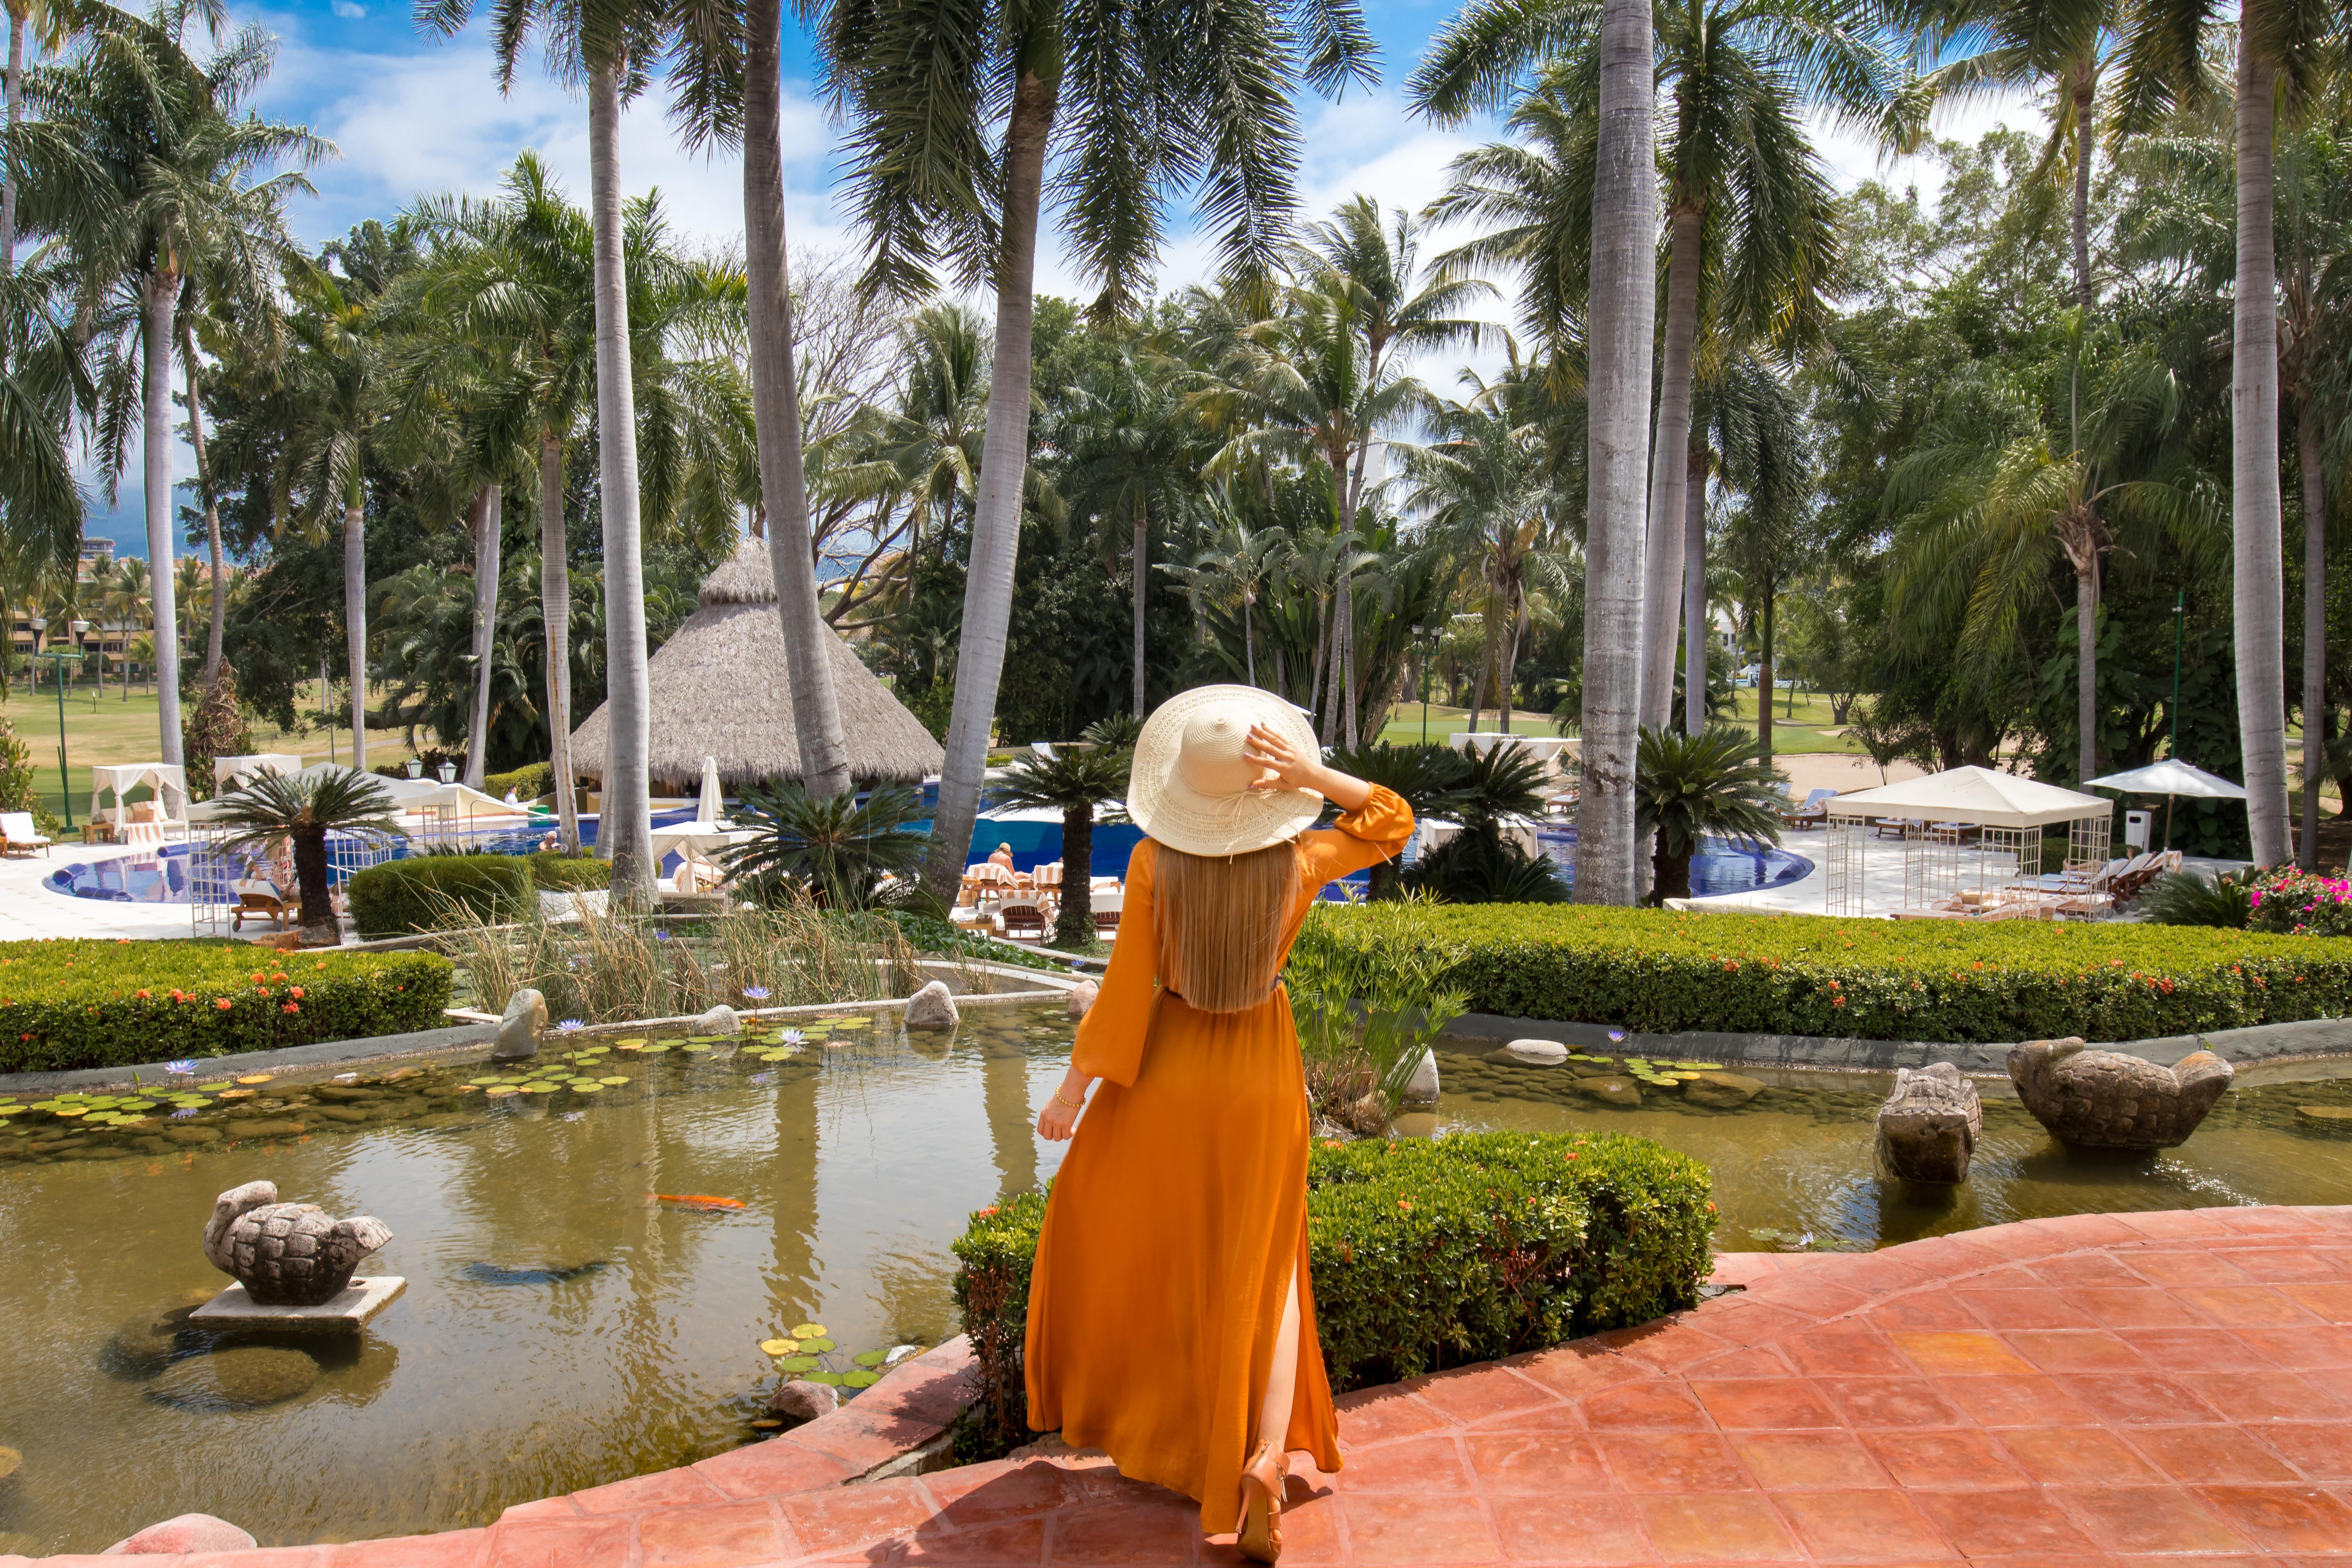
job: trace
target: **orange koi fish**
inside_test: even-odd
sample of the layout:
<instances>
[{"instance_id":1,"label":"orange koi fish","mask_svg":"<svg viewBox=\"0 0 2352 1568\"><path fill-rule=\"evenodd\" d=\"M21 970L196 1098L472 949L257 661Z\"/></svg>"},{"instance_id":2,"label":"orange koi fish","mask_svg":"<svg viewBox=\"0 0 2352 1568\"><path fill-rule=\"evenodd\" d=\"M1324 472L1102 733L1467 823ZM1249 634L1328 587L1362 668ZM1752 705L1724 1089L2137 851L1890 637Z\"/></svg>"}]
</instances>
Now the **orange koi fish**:
<instances>
[{"instance_id":1,"label":"orange koi fish","mask_svg":"<svg viewBox=\"0 0 2352 1568\"><path fill-rule=\"evenodd\" d=\"M705 1194L655 1194L649 1195L658 1201L702 1210L735 1210L746 1207L742 1200L723 1196Z\"/></svg>"}]
</instances>

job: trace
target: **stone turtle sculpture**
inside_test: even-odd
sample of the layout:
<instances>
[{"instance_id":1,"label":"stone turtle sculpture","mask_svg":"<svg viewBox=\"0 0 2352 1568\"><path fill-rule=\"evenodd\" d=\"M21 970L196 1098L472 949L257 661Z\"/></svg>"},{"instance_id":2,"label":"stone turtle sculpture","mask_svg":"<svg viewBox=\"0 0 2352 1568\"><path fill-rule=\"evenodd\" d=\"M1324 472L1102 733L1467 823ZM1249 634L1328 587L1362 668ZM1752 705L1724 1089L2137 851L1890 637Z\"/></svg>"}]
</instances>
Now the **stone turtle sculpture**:
<instances>
[{"instance_id":1,"label":"stone turtle sculpture","mask_svg":"<svg viewBox=\"0 0 2352 1568\"><path fill-rule=\"evenodd\" d=\"M1876 1153L1883 1169L1898 1179L1956 1185L1967 1180L1974 1149L1981 1134L1981 1104L1975 1087L1951 1063L1937 1063L1920 1069L1898 1068L1894 1090L1876 1113Z\"/></svg>"},{"instance_id":2,"label":"stone turtle sculpture","mask_svg":"<svg viewBox=\"0 0 2352 1568\"><path fill-rule=\"evenodd\" d=\"M372 1215L332 1220L316 1205L279 1203L275 1184L258 1180L221 1194L202 1237L206 1259L236 1279L255 1303L277 1306L320 1306L345 1289L358 1263L393 1238L389 1227Z\"/></svg>"},{"instance_id":3,"label":"stone turtle sculpture","mask_svg":"<svg viewBox=\"0 0 2352 1568\"><path fill-rule=\"evenodd\" d=\"M2025 1107L2053 1136L2071 1146L2147 1150L2176 1147L2189 1137L2234 1079L2231 1066L2210 1051L2198 1050L2168 1068L2136 1057L2086 1048L2081 1037L2021 1043L2009 1050L2006 1066Z\"/></svg>"}]
</instances>

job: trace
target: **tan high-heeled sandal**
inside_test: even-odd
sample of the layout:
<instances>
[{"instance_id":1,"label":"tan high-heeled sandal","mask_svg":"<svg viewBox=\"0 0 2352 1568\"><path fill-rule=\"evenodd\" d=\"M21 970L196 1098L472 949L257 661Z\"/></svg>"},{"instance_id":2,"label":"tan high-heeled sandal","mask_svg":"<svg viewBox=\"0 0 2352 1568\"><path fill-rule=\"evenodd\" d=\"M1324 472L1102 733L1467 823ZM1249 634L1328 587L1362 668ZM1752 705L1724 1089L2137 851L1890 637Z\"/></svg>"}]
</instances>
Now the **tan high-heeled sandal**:
<instances>
[{"instance_id":1,"label":"tan high-heeled sandal","mask_svg":"<svg viewBox=\"0 0 2352 1568\"><path fill-rule=\"evenodd\" d=\"M1236 1542L1237 1550L1255 1562L1270 1564L1277 1563L1281 1552L1280 1513L1286 1479L1286 1455L1277 1452L1273 1438L1263 1441L1241 1473L1243 1520Z\"/></svg>"}]
</instances>

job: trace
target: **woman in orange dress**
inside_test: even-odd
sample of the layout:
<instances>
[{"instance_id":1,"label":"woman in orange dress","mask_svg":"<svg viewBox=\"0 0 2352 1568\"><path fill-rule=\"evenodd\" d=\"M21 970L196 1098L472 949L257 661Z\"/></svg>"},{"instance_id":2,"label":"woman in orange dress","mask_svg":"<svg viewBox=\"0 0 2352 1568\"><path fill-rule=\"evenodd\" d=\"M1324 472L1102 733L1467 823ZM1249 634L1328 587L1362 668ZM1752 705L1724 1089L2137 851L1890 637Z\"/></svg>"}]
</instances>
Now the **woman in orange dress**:
<instances>
[{"instance_id":1,"label":"woman in orange dress","mask_svg":"<svg viewBox=\"0 0 2352 1568\"><path fill-rule=\"evenodd\" d=\"M1277 972L1310 907L1328 882L1399 854L1412 828L1412 812L1393 794L1326 767L1298 710L1252 687L1215 687L1182 693L1156 711L1139 740L1128 809L1148 835L1129 859L1121 926L1099 994L1079 1027L1067 1074L1037 1121L1042 1137L1075 1140L1052 1189L1031 1283L1025 1348L1029 1426L1109 1453L1122 1473L1197 1499L1205 1534L1238 1531L1239 1548L1260 1562L1275 1562L1287 1453L1306 1451L1325 1472L1339 1468L1335 1416L1317 1338L1307 1250L1306 1182L1310 1121L1296 1030ZM1333 830L1307 831L1328 798L1345 811Z\"/></svg>"}]
</instances>

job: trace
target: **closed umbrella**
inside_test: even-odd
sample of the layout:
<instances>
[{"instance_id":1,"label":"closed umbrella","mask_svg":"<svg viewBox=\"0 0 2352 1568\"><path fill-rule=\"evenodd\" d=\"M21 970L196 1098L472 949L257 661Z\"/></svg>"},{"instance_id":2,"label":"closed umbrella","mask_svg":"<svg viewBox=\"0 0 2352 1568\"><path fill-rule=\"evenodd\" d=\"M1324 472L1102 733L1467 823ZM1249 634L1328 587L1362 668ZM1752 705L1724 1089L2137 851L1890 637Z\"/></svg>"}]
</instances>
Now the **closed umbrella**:
<instances>
[{"instance_id":1,"label":"closed umbrella","mask_svg":"<svg viewBox=\"0 0 2352 1568\"><path fill-rule=\"evenodd\" d=\"M2144 767L2091 779L2088 785L2151 795L2162 793L2168 799L2164 847L2168 851L2174 797L2246 800L2246 788L2175 758L2168 758Z\"/></svg>"},{"instance_id":2,"label":"closed umbrella","mask_svg":"<svg viewBox=\"0 0 2352 1568\"><path fill-rule=\"evenodd\" d=\"M717 760L712 754L704 757L696 819L699 823L714 823L719 819L723 811L723 795Z\"/></svg>"}]
</instances>

